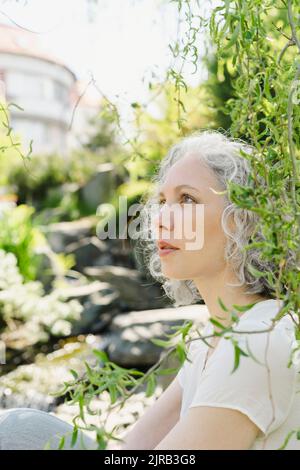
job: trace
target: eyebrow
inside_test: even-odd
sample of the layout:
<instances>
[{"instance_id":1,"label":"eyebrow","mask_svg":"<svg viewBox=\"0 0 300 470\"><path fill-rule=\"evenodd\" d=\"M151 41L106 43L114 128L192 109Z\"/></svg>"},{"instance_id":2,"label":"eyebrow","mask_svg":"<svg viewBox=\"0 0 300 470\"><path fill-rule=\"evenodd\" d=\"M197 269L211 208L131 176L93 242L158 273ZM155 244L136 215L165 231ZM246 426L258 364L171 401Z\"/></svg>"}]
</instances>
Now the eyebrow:
<instances>
[{"instance_id":1,"label":"eyebrow","mask_svg":"<svg viewBox=\"0 0 300 470\"><path fill-rule=\"evenodd\" d=\"M197 191L198 192L200 191L196 188L190 185L186 184L182 184L180 185L179 185L174 188L175 190L177 189L181 189L183 187L189 188ZM158 195L161 196L162 196L165 194L161 191L159 191Z\"/></svg>"}]
</instances>

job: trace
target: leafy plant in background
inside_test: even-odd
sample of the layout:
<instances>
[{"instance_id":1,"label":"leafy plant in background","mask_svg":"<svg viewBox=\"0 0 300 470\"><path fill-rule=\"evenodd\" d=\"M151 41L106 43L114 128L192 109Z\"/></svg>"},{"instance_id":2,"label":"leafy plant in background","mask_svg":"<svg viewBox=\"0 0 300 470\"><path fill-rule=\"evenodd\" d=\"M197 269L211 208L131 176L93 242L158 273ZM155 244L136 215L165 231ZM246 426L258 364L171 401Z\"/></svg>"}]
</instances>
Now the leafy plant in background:
<instances>
[{"instance_id":1,"label":"leafy plant in background","mask_svg":"<svg viewBox=\"0 0 300 470\"><path fill-rule=\"evenodd\" d=\"M33 220L34 208L24 205L20 205L13 208L6 209L2 209L0 216L0 248L6 252L14 254L17 260L18 268L25 282L37 279L41 273L41 270L44 269L43 262L45 256L50 253L52 262L56 264L57 268L53 271L58 271L61 275L74 265L74 260L71 255L57 254L52 251L39 225Z\"/></svg>"},{"instance_id":2,"label":"leafy plant in background","mask_svg":"<svg viewBox=\"0 0 300 470\"><path fill-rule=\"evenodd\" d=\"M45 240L43 235L38 228L33 226L32 219L32 214L34 213L34 209L23 204L12 209L3 211L0 217L0 249L14 254L17 260L19 269L21 274L26 281L36 279L36 275L40 265L41 259L36 250L39 244L44 244Z\"/></svg>"},{"instance_id":3,"label":"leafy plant in background","mask_svg":"<svg viewBox=\"0 0 300 470\"><path fill-rule=\"evenodd\" d=\"M257 2L245 1L243 2L225 2L213 12L209 24L212 39L217 46L216 54L220 61L230 60L235 73L233 97L227 101L225 109L232 119L231 133L236 137L241 137L253 144L257 151L252 160L254 189L230 184L230 195L233 201L241 207L247 207L261 215L260 223L265 239L262 243L257 243L261 250L261 255L276 262L277 269L273 277L277 298L282 298L286 303L285 312L291 309L298 313L300 306L299 282L300 278L300 220L299 201L300 177L299 154L299 107L292 104L295 91L295 82L298 78L300 53L299 40L296 35L295 22L299 14L299 5L292 6L291 0L286 4L281 1L273 2L269 1ZM265 179L267 187L265 192L258 186L257 174ZM228 51L233 56L228 60Z\"/></svg>"},{"instance_id":4,"label":"leafy plant in background","mask_svg":"<svg viewBox=\"0 0 300 470\"><path fill-rule=\"evenodd\" d=\"M19 156L8 151L6 155L0 159L1 177L1 184L14 187L17 192L19 203L35 203L38 208L47 207L49 190L58 188L67 183L73 183L79 186L85 183L93 174L97 165L103 161L99 156L88 151L75 151L67 157L57 154L43 156L36 154L32 155L25 167Z\"/></svg>"},{"instance_id":5,"label":"leafy plant in background","mask_svg":"<svg viewBox=\"0 0 300 470\"><path fill-rule=\"evenodd\" d=\"M39 341L48 341L50 336L66 336L70 334L72 325L79 317L83 307L75 299L68 302L61 289L54 289L50 294L45 295L42 283L36 280L43 256L50 257L54 275L62 276L74 263L72 257L52 252L42 232L33 220L34 208L24 205L15 206L15 197L9 207L5 204L1 204L0 219L0 324L1 339L5 339L9 333L14 332L24 325L30 339L35 338ZM2 185L12 185L13 191L15 181L9 179L9 166L12 173L14 168L14 161L26 174L32 151L32 140L27 153L23 152L21 141L14 133L9 120L9 111L12 106L19 106L13 103L0 103L0 144L1 156L0 160ZM0 196L0 203L6 202L5 197Z\"/></svg>"},{"instance_id":6,"label":"leafy plant in background","mask_svg":"<svg viewBox=\"0 0 300 470\"><path fill-rule=\"evenodd\" d=\"M66 336L70 335L73 322L79 319L83 307L75 300L67 301L61 290L57 289L53 290L50 294L44 296L44 291L41 282L37 281L33 281L25 282L18 268L16 256L12 253L8 253L0 248L0 311L1 327L2 333L6 334L17 329L21 325L25 324L28 334L39 338L39 341L47 341L50 335L55 336Z\"/></svg>"},{"instance_id":7,"label":"leafy plant in background","mask_svg":"<svg viewBox=\"0 0 300 470\"><path fill-rule=\"evenodd\" d=\"M0 184L15 194L18 204L26 204L35 208L38 212L38 220L44 220L48 222L53 222L71 220L76 220L81 217L91 215L91 210L83 204L78 191L93 177L99 164L107 162L114 162L117 180L123 180L125 175L123 165L119 165L120 161L127 158L127 152L121 147L112 130L111 116L107 113L99 113L99 123L93 125L94 134L89 136L82 147L72 151L66 156L58 153L47 155L32 154L20 157L20 140L15 136L9 124L9 105L3 105L0 110L5 118L0 126L0 147L4 153L0 159Z\"/></svg>"}]
</instances>

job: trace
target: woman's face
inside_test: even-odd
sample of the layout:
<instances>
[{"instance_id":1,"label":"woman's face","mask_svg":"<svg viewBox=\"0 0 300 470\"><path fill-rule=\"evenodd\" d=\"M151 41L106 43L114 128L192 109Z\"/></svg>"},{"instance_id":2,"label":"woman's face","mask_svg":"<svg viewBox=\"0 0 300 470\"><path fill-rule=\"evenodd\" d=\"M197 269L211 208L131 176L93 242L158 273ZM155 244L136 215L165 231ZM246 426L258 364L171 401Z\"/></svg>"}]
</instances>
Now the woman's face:
<instances>
[{"instance_id":1,"label":"woman's face","mask_svg":"<svg viewBox=\"0 0 300 470\"><path fill-rule=\"evenodd\" d=\"M224 191L212 171L201 161L201 157L194 154L187 154L179 160L169 169L164 182L158 189L160 193L160 204L159 215L155 218L156 242L163 240L179 248L165 255L161 251L160 258L162 272L166 277L181 280L194 279L204 277L212 277L225 269L226 263L224 257L226 242L226 238L221 226L221 217L224 207L224 195L215 194L210 188L216 191Z\"/></svg>"}]
</instances>

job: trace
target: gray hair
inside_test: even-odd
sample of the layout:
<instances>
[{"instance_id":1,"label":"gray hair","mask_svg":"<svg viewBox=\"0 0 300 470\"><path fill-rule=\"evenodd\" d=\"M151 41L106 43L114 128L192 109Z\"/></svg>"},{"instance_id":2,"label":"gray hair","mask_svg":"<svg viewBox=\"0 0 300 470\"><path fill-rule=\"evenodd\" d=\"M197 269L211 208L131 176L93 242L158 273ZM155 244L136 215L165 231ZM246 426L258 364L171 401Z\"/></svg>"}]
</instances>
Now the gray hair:
<instances>
[{"instance_id":1,"label":"gray hair","mask_svg":"<svg viewBox=\"0 0 300 470\"><path fill-rule=\"evenodd\" d=\"M250 265L262 272L271 273L276 270L276 266L270 261L261 259L260 249L256 247L244 249L249 242L251 237L255 232L256 240L260 241L264 239L258 225L259 217L255 212L238 206L229 199L227 193L227 182L230 181L246 187L250 181L251 170L250 159L246 157L253 154L254 148L239 139L228 137L219 131L209 130L199 130L184 138L178 143L173 145L165 157L160 163L157 173L151 178L156 190L144 195L141 216L141 238L143 254L146 267L153 278L160 282L167 296L174 302L174 306L186 305L197 302L202 299L196 286L192 280L184 280L168 279L162 274L160 259L155 241L149 234L149 219L151 212L151 205L157 202L157 186L161 185L172 165L188 153L197 153L213 172L225 192L225 207L222 214L221 224L227 239L227 243L224 255L233 269L239 281L237 284L226 284L233 286L247 286L246 294L258 293L270 297L275 297L274 290L267 279L268 275L257 278L248 270ZM232 215L236 228L233 233L229 228L227 219ZM260 184L264 184L264 180L258 176Z\"/></svg>"}]
</instances>

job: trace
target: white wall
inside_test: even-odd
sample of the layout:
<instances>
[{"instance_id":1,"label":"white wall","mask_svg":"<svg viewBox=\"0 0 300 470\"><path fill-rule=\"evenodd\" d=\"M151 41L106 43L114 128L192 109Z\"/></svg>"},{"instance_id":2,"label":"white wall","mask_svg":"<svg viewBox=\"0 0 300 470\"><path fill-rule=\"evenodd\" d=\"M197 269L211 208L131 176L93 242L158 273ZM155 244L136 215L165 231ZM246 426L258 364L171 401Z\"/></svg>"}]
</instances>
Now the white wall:
<instances>
[{"instance_id":1,"label":"white wall","mask_svg":"<svg viewBox=\"0 0 300 470\"><path fill-rule=\"evenodd\" d=\"M6 87L6 99L9 103L13 102L22 107L24 112L13 107L10 108L11 124L15 132L21 134L26 148L29 143L33 138L33 151L37 153L48 153L55 152L66 153L68 146L68 129L73 111L70 99L70 92L75 82L75 77L69 70L60 65L37 58L0 52L0 69L4 71Z\"/></svg>"}]
</instances>

